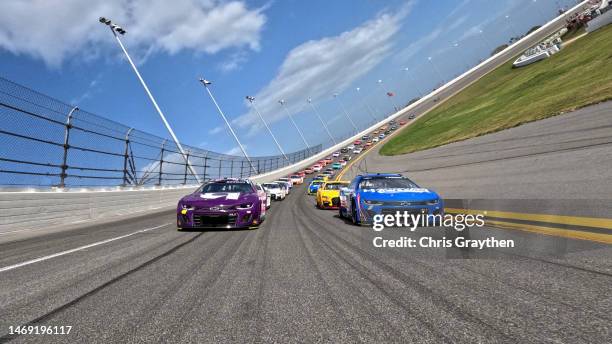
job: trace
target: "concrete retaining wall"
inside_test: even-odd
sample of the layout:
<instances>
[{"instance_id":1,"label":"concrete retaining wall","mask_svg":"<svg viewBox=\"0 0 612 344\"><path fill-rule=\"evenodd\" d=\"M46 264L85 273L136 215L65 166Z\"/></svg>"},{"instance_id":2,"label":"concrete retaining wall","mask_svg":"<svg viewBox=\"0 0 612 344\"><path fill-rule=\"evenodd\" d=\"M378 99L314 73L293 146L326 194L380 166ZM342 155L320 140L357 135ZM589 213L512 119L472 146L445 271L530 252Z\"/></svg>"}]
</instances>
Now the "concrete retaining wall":
<instances>
[{"instance_id":1,"label":"concrete retaining wall","mask_svg":"<svg viewBox=\"0 0 612 344\"><path fill-rule=\"evenodd\" d=\"M166 208L170 209L176 206L178 199L194 190L197 186L183 186L172 188L159 188L135 190L91 191L42 192L38 191L8 192L0 192L0 233L29 228L39 228L49 226L53 226L120 215Z\"/></svg>"}]
</instances>

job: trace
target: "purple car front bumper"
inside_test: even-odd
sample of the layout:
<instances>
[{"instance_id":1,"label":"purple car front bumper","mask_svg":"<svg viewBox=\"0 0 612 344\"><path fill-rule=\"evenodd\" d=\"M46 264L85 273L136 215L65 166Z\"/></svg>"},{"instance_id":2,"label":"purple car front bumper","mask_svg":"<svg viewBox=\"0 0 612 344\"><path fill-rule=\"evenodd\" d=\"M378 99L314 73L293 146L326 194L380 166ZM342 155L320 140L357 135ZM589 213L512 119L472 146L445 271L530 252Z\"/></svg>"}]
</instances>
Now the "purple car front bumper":
<instances>
[{"instance_id":1,"label":"purple car front bumper","mask_svg":"<svg viewBox=\"0 0 612 344\"><path fill-rule=\"evenodd\" d=\"M184 229L199 228L244 228L259 225L260 221L259 212L253 209L249 210L244 210L215 211L210 211L188 210L184 215L183 211L179 211L177 215L177 226Z\"/></svg>"}]
</instances>

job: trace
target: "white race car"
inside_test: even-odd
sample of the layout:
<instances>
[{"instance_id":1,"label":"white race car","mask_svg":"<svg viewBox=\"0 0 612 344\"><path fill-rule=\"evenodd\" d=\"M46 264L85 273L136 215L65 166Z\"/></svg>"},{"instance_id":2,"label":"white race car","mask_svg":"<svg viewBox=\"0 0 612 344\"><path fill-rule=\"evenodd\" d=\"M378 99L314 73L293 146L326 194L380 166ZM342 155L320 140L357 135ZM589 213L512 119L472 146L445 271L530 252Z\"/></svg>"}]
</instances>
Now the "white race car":
<instances>
[{"instance_id":1,"label":"white race car","mask_svg":"<svg viewBox=\"0 0 612 344\"><path fill-rule=\"evenodd\" d=\"M271 194L265 190L263 186L257 182L256 186L258 195L264 204L265 205L265 209L269 209L271 205Z\"/></svg>"},{"instance_id":2,"label":"white race car","mask_svg":"<svg viewBox=\"0 0 612 344\"><path fill-rule=\"evenodd\" d=\"M293 183L290 178L284 177L282 178L280 178L276 181L274 182L278 182L281 181L287 183L289 190L290 191L293 186ZM287 193L289 193L288 191Z\"/></svg>"},{"instance_id":3,"label":"white race car","mask_svg":"<svg viewBox=\"0 0 612 344\"><path fill-rule=\"evenodd\" d=\"M286 195L284 190L279 183L265 183L261 186L270 194L272 200L281 200L285 199Z\"/></svg>"}]
</instances>

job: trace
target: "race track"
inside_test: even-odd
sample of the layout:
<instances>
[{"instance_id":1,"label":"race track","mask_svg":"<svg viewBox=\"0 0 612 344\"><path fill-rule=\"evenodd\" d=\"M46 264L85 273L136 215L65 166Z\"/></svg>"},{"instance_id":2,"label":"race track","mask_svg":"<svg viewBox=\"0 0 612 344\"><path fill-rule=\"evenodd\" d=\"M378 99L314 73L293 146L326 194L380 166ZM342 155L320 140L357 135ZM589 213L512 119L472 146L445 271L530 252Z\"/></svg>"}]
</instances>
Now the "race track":
<instances>
[{"instance_id":1,"label":"race track","mask_svg":"<svg viewBox=\"0 0 612 344\"><path fill-rule=\"evenodd\" d=\"M448 199L474 199L507 200L507 210L526 212L549 212L580 216L612 217L612 207L612 149L612 102L606 102L578 110L574 112L549 118L492 134L415 153L388 157L379 155L378 151L385 142L380 143L367 154L348 168L342 179L350 180L354 175L365 172L401 173L423 186L433 189ZM527 200L542 200L535 210L520 206Z\"/></svg>"},{"instance_id":2,"label":"race track","mask_svg":"<svg viewBox=\"0 0 612 344\"><path fill-rule=\"evenodd\" d=\"M483 252L454 249L376 249L371 246L372 229L348 224L336 217L336 211L317 210L301 185L284 201L275 203L265 223L258 230L177 232L173 224L174 213L165 213L40 235L34 238L19 240L21 234L0 237L0 268L145 229L151 230L61 256L0 272L0 342L40 342L46 339L62 342L314 342L370 342L543 343L547 342L592 343L609 342L612 300L611 250L608 245L491 228L481 230L522 243L522 249L515 251L490 250ZM8 326L21 324L73 325L70 336L47 338L43 336L6 336ZM387 238L401 234L388 231Z\"/></svg>"},{"instance_id":3,"label":"race track","mask_svg":"<svg viewBox=\"0 0 612 344\"><path fill-rule=\"evenodd\" d=\"M212 230L177 232L174 211L118 218L110 221L0 234L0 343L35 343L42 342L97 343L123 342L134 343L300 342L367 343L612 343L612 250L609 244L493 227L469 231L472 238L496 237L515 240L518 248L477 250L452 248L390 249L374 248L371 241L377 234L367 227L356 227L338 218L337 211L316 209L304 185L296 187L285 201L274 203L264 224L257 230ZM422 152L394 157L379 157L375 148L348 169L344 180L362 171L400 172L449 199L485 199L509 211L522 212L528 210L578 216L611 217L612 172L612 103L605 103L516 128ZM8 335L10 325L73 326L70 335ZM385 238L432 236L439 239L448 233L436 228L411 233L392 229L383 231ZM444 92L443 98L478 78L476 74ZM412 112L421 113L437 104L429 99Z\"/></svg>"}]
</instances>

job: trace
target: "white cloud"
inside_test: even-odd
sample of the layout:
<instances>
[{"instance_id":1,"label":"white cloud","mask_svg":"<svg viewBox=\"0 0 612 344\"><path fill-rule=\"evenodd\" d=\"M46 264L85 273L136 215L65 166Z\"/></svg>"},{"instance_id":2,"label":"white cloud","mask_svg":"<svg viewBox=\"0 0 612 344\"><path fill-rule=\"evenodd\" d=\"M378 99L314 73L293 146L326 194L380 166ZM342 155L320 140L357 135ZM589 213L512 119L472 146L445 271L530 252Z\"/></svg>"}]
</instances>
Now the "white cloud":
<instances>
[{"instance_id":1,"label":"white cloud","mask_svg":"<svg viewBox=\"0 0 612 344\"><path fill-rule=\"evenodd\" d=\"M243 50L233 53L226 59L217 66L222 71L227 73L241 69L242 65L247 61L248 57L247 52Z\"/></svg>"},{"instance_id":2,"label":"white cloud","mask_svg":"<svg viewBox=\"0 0 612 344\"><path fill-rule=\"evenodd\" d=\"M234 147L224 152L223 154L227 155L238 156L242 156L243 154L242 150L237 146ZM247 145L243 144L244 149L247 150Z\"/></svg>"},{"instance_id":3,"label":"white cloud","mask_svg":"<svg viewBox=\"0 0 612 344\"><path fill-rule=\"evenodd\" d=\"M283 119L286 115L277 102L281 98L286 100L288 108L292 114L302 107L307 97L317 98L330 96L335 91L341 92L353 82L367 73L389 55L393 43L392 39L399 30L401 25L401 21L408 13L414 2L410 3L395 14L383 13L355 28L335 36L306 42L296 47L289 52L273 80L267 85L255 94L258 108L270 123ZM232 121L243 128L250 128L250 133L256 132L260 125L258 118L253 112L249 112Z\"/></svg>"},{"instance_id":4,"label":"white cloud","mask_svg":"<svg viewBox=\"0 0 612 344\"><path fill-rule=\"evenodd\" d=\"M100 15L110 18L125 28L128 32L125 37L126 42L139 56L161 51L172 55L184 50L213 54L224 49L232 48L258 50L261 31L266 21L263 9L249 9L244 1L236 1L222 2L218 0L104 0L92 1L70 0L2 0L0 15L0 48L15 54L24 54L44 61L47 65L57 67L66 59L78 56L86 59L98 56L103 47L113 43L110 33L102 27L98 20Z\"/></svg>"},{"instance_id":5,"label":"white cloud","mask_svg":"<svg viewBox=\"0 0 612 344\"><path fill-rule=\"evenodd\" d=\"M70 104L74 105L78 105L85 100L90 99L98 90L98 85L101 78L101 74L98 74L89 84L86 90L80 95L72 99L71 98Z\"/></svg>"},{"instance_id":6,"label":"white cloud","mask_svg":"<svg viewBox=\"0 0 612 344\"><path fill-rule=\"evenodd\" d=\"M394 61L403 62L409 60L413 56L417 54L422 54L424 48L434 41L439 38L442 33L444 32L444 28L441 26L439 26L433 30L426 35L411 43L403 49L393 56Z\"/></svg>"}]
</instances>

